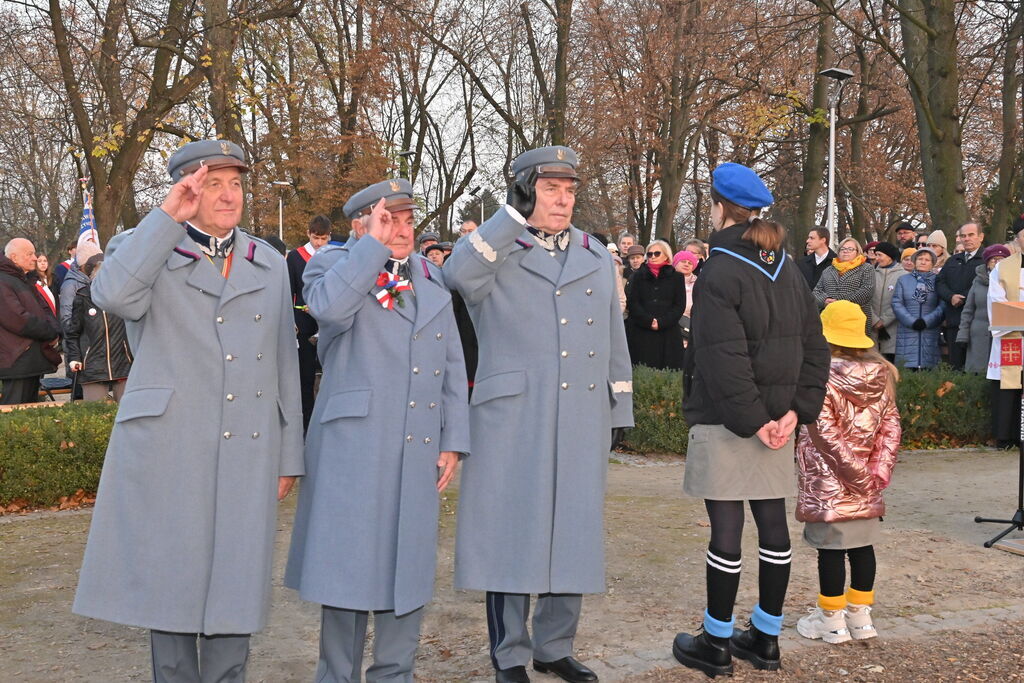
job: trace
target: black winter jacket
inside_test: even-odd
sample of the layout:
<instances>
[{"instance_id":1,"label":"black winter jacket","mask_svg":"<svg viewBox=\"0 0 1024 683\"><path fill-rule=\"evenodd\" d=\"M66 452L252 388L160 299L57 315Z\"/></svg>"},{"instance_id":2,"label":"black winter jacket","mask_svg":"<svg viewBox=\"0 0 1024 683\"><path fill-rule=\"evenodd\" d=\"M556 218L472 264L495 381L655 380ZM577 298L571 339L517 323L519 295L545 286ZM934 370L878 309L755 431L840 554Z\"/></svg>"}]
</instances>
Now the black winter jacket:
<instances>
[{"instance_id":1,"label":"black winter jacket","mask_svg":"<svg viewBox=\"0 0 1024 683\"><path fill-rule=\"evenodd\" d=\"M83 383L112 381L127 378L133 360L127 339L125 327L123 320L98 308L92 301L90 287L86 286L78 291L73 302L71 316L66 329L65 346L67 362L78 361L84 363L79 375L79 382Z\"/></svg>"},{"instance_id":2,"label":"black winter jacket","mask_svg":"<svg viewBox=\"0 0 1024 683\"><path fill-rule=\"evenodd\" d=\"M661 268L656 278L649 267L645 264L632 275L627 301L628 318L626 322L627 342L632 363L660 369L682 369L683 357L682 335L678 323L686 308L686 291L683 276L668 264ZM658 330L652 330L651 326L654 319L658 320Z\"/></svg>"},{"instance_id":3,"label":"black winter jacket","mask_svg":"<svg viewBox=\"0 0 1024 683\"><path fill-rule=\"evenodd\" d=\"M969 291L976 275L977 267L984 264L982 254L987 245L981 244L973 258L967 259L965 253L955 254L950 257L937 275L935 285L938 296L946 305L945 319L948 327L958 327L963 309L963 304L956 306L952 306L952 296L958 294L965 297Z\"/></svg>"},{"instance_id":4,"label":"black winter jacket","mask_svg":"<svg viewBox=\"0 0 1024 683\"><path fill-rule=\"evenodd\" d=\"M5 256L0 255L0 379L17 379L43 375L54 371L60 362L60 355L54 345L59 336L60 330L57 320L48 304L32 283L28 280L24 271Z\"/></svg>"},{"instance_id":5,"label":"black winter jacket","mask_svg":"<svg viewBox=\"0 0 1024 683\"><path fill-rule=\"evenodd\" d=\"M684 414L688 424L722 425L741 437L751 437L766 423L780 418L792 408L803 425L815 421L822 407L830 365L830 352L822 334L818 309L805 280L794 263L783 251L766 252L741 237L748 224L739 224L717 231L710 240L712 251L693 288L694 302L691 311L691 339L684 376Z\"/></svg>"},{"instance_id":6,"label":"black winter jacket","mask_svg":"<svg viewBox=\"0 0 1024 683\"><path fill-rule=\"evenodd\" d=\"M813 253L805 256L796 261L800 271L804 276L812 290L814 289L823 272L833 263L833 259L837 258L837 254L830 248L827 255L820 264L817 263L816 257Z\"/></svg>"}]
</instances>

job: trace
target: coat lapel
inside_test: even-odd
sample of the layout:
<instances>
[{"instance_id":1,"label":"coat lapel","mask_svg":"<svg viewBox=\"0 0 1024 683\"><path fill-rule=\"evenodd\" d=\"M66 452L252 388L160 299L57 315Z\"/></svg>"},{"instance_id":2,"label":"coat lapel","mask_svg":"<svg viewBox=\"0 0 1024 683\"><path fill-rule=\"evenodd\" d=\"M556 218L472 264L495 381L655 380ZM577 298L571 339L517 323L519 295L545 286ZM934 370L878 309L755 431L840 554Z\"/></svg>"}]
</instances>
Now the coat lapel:
<instances>
[{"instance_id":1,"label":"coat lapel","mask_svg":"<svg viewBox=\"0 0 1024 683\"><path fill-rule=\"evenodd\" d=\"M573 231L566 259L556 284L560 287L584 277L598 270L602 261L589 249L589 238L585 239L582 232L574 228L569 228Z\"/></svg>"},{"instance_id":2,"label":"coat lapel","mask_svg":"<svg viewBox=\"0 0 1024 683\"><path fill-rule=\"evenodd\" d=\"M193 240L186 233L168 259L167 265L169 269L188 268L189 270L186 280L187 284L204 293L219 298L225 286L225 281L210 260L204 256Z\"/></svg>"},{"instance_id":3,"label":"coat lapel","mask_svg":"<svg viewBox=\"0 0 1024 683\"><path fill-rule=\"evenodd\" d=\"M524 230L520 238L525 243L530 245L520 262L521 267L546 279L553 284L557 284L562 268L557 259L552 257L546 249L538 245L532 234Z\"/></svg>"},{"instance_id":4,"label":"coat lapel","mask_svg":"<svg viewBox=\"0 0 1024 683\"><path fill-rule=\"evenodd\" d=\"M450 300L450 296L443 289L442 285L436 281L430 271L425 258L415 256L410 259L411 273L411 279L416 295L416 309L414 331L420 331L443 310Z\"/></svg>"},{"instance_id":5,"label":"coat lapel","mask_svg":"<svg viewBox=\"0 0 1024 683\"><path fill-rule=\"evenodd\" d=\"M265 288L264 275L260 272L268 267L266 249L262 248L245 233L236 229L236 235L231 268L221 296L221 306L235 298Z\"/></svg>"}]
</instances>

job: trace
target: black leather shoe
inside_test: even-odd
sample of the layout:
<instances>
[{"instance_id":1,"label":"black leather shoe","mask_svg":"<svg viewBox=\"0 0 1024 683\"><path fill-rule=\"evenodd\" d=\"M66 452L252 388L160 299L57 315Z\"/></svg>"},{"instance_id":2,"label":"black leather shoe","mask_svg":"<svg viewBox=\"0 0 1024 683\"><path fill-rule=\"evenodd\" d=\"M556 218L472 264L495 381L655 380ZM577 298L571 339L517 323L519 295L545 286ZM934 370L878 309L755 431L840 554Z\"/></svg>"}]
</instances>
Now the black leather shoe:
<instances>
[{"instance_id":1,"label":"black leather shoe","mask_svg":"<svg viewBox=\"0 0 1024 683\"><path fill-rule=\"evenodd\" d=\"M506 669L496 669L496 683L530 683L525 666L517 666Z\"/></svg>"},{"instance_id":2,"label":"black leather shoe","mask_svg":"<svg viewBox=\"0 0 1024 683\"><path fill-rule=\"evenodd\" d=\"M750 624L748 630L736 630L730 640L731 652L737 657L748 661L757 669L773 671L780 669L781 656L778 644L778 636L767 635Z\"/></svg>"},{"instance_id":3,"label":"black leather shoe","mask_svg":"<svg viewBox=\"0 0 1024 683\"><path fill-rule=\"evenodd\" d=\"M574 658L570 656L551 662L542 662L535 659L533 663L534 670L541 673L551 673L571 683L585 683L598 681L598 677L594 672Z\"/></svg>"},{"instance_id":4,"label":"black leather shoe","mask_svg":"<svg viewBox=\"0 0 1024 683\"><path fill-rule=\"evenodd\" d=\"M733 668L728 639L714 637L702 631L696 637L686 633L680 633L675 637L672 648L673 654L678 661L685 666L699 670L712 678L721 675L733 675Z\"/></svg>"}]
</instances>

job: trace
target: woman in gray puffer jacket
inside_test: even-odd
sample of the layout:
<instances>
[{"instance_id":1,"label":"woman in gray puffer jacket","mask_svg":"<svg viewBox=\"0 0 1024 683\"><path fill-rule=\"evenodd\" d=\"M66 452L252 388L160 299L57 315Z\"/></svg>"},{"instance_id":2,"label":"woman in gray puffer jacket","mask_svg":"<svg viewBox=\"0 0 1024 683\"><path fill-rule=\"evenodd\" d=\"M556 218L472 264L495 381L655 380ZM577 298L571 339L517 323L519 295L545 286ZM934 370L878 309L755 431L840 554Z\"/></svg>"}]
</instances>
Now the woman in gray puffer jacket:
<instances>
[{"instance_id":1,"label":"woman in gray puffer jacket","mask_svg":"<svg viewBox=\"0 0 1024 683\"><path fill-rule=\"evenodd\" d=\"M997 263L1010 255L1010 250L1005 246L1000 244L987 247L982 254L983 264L978 266L976 270L977 274L966 297L961 316L956 342L967 346L965 371L981 374L986 372L993 338L989 328L989 319L987 303L987 295L991 271Z\"/></svg>"}]
</instances>

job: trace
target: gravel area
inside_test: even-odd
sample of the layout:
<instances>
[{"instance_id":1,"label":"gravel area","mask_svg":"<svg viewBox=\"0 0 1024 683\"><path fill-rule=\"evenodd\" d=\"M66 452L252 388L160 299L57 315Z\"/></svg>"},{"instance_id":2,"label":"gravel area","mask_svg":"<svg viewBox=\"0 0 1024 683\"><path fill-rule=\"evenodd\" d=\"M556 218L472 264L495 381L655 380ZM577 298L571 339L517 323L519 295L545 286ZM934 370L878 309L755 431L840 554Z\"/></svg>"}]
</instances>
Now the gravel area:
<instances>
[{"instance_id":1,"label":"gravel area","mask_svg":"<svg viewBox=\"0 0 1024 683\"><path fill-rule=\"evenodd\" d=\"M1016 506L1016 455L985 450L902 453L889 494L883 542L877 549L879 572L875 618L881 636L877 640L828 647L799 638L791 627L814 601L817 591L815 555L800 539L801 526L793 522L794 562L783 637L784 671L780 674L757 673L738 663L736 680L1018 680L1022 674L1020 644L1024 635L1023 557L980 547L1000 527L973 524L974 514L1002 517ZM606 508L608 593L587 597L576 643L578 657L592 666L604 681L673 681L705 678L676 665L669 650L674 633L696 627L704 602L704 552L709 532L702 502L682 496L683 463L673 456L651 458L615 453L610 468ZM76 617L69 612L90 519L89 510L0 516L0 681L34 682L149 680L146 631ZM451 589L456 488L445 498L436 593L425 618L416 674L419 681L491 681L482 594ZM271 619L266 630L254 637L249 681L311 681L315 665L319 625L318 606L303 602L280 584L294 508L294 496L284 503L280 518ZM748 570L741 583L736 616L742 622L756 600L756 577ZM748 525L744 550L748 557L757 555L752 523ZM535 673L536 681L556 679Z\"/></svg>"}]
</instances>

